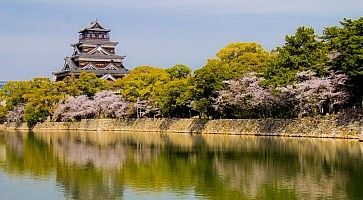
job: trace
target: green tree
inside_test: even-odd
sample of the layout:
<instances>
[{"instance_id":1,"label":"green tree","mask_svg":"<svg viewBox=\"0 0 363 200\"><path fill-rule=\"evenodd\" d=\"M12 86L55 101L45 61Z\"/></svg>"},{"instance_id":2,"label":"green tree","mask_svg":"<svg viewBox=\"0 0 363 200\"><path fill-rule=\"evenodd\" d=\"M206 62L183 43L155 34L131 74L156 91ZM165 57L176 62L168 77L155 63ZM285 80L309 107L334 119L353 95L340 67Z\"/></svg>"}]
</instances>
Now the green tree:
<instances>
[{"instance_id":1,"label":"green tree","mask_svg":"<svg viewBox=\"0 0 363 200\"><path fill-rule=\"evenodd\" d=\"M54 86L59 88L59 90L65 93L70 96L78 96L82 94L84 94L83 93L78 86L77 81L78 80L74 77L76 76L68 76L62 81L58 81L54 83Z\"/></svg>"},{"instance_id":2,"label":"green tree","mask_svg":"<svg viewBox=\"0 0 363 200\"><path fill-rule=\"evenodd\" d=\"M30 89L27 94L22 95L26 103L24 113L24 119L30 127L34 125L39 121L44 121L47 117L52 115L56 106L60 100L62 100L66 98L64 91L62 93L62 87L57 87L59 83L53 83L47 78L35 78L29 81Z\"/></svg>"},{"instance_id":3,"label":"green tree","mask_svg":"<svg viewBox=\"0 0 363 200\"><path fill-rule=\"evenodd\" d=\"M10 110L15 106L20 103L25 103L25 99L24 99L23 95L27 93L31 90L30 82L28 81L11 81L4 85L3 89L0 92L0 100L4 100L8 109L9 110Z\"/></svg>"},{"instance_id":4,"label":"green tree","mask_svg":"<svg viewBox=\"0 0 363 200\"><path fill-rule=\"evenodd\" d=\"M158 68L149 66L139 66L131 71L129 75L121 79L119 79L115 82L114 87L121 89L121 94L126 98L131 101L136 102L138 98L145 100L155 100L156 96L158 96L163 90L164 85L170 81L170 76L165 69Z\"/></svg>"},{"instance_id":5,"label":"green tree","mask_svg":"<svg viewBox=\"0 0 363 200\"><path fill-rule=\"evenodd\" d=\"M54 110L60 100L66 99L68 95L67 93L67 89L64 82L57 82L53 83L47 78L35 78L29 81L18 81L10 82L4 86L0 93L0 99L5 101L7 105L7 110L12 110L15 105L21 104L25 104L24 116L24 120L31 126L35 125L35 123L39 121L43 121L54 112Z\"/></svg>"},{"instance_id":6,"label":"green tree","mask_svg":"<svg viewBox=\"0 0 363 200\"><path fill-rule=\"evenodd\" d=\"M321 75L326 72L326 64L328 52L326 47L322 41L318 39L313 28L307 27L299 27L294 35L290 36L286 36L285 40L286 42L284 46L277 48L278 55L277 56L277 61L280 66L291 69L301 71L312 70Z\"/></svg>"},{"instance_id":7,"label":"green tree","mask_svg":"<svg viewBox=\"0 0 363 200\"><path fill-rule=\"evenodd\" d=\"M286 86L293 83L297 81L296 76L297 70L283 67L284 66L279 65L279 63L275 61L272 61L269 65L269 66L264 73L264 77L265 79L261 81L261 84L268 87L273 88L277 87L278 86Z\"/></svg>"},{"instance_id":8,"label":"green tree","mask_svg":"<svg viewBox=\"0 0 363 200\"><path fill-rule=\"evenodd\" d=\"M324 31L323 38L330 48L332 60L331 64L334 69L343 71L350 76L351 80L351 93L354 95L353 100L357 102L363 102L363 89L361 85L363 81L363 17L359 17L361 18L355 20L349 19L345 19L339 23L343 26L339 27L335 26L331 27L327 27Z\"/></svg>"},{"instance_id":9,"label":"green tree","mask_svg":"<svg viewBox=\"0 0 363 200\"><path fill-rule=\"evenodd\" d=\"M281 47L279 47L275 50L276 54L271 61L265 71L264 76L266 80L263 82L264 84L272 87L290 84L296 81L295 74L299 71L312 70L318 74L319 76L324 75L327 71L327 67L326 63L328 59L328 50L325 44L320 40L318 38L313 28L305 27L299 27L294 35L287 35L285 38L285 44Z\"/></svg>"},{"instance_id":10,"label":"green tree","mask_svg":"<svg viewBox=\"0 0 363 200\"><path fill-rule=\"evenodd\" d=\"M193 104L199 110L209 114L213 114L212 101L217 96L215 92L222 89L223 81L233 79L239 78L251 72L260 73L264 71L270 59L270 54L262 48L262 46L256 43L232 43L221 49L214 58L208 60L207 64L202 68L195 72L195 88L196 86L195 100Z\"/></svg>"},{"instance_id":11,"label":"green tree","mask_svg":"<svg viewBox=\"0 0 363 200\"><path fill-rule=\"evenodd\" d=\"M181 64L172 66L172 67L165 70L170 76L171 80L164 85L161 91L156 97L158 103L164 116L173 117L190 117L192 112L191 111L191 106L190 104L192 100L194 90L194 86L191 80L192 70L188 67Z\"/></svg>"},{"instance_id":12,"label":"green tree","mask_svg":"<svg viewBox=\"0 0 363 200\"><path fill-rule=\"evenodd\" d=\"M26 104L24 112L24 119L28 126L31 127L35 126L37 122L43 122L50 114L46 108L46 106L40 102L30 102Z\"/></svg>"},{"instance_id":13,"label":"green tree","mask_svg":"<svg viewBox=\"0 0 363 200\"><path fill-rule=\"evenodd\" d=\"M356 20L349 19L345 19L339 23L341 23L342 27L333 26L325 28L323 38L328 44L330 49L333 53L333 65L344 71L349 75L354 77L357 76L363 77L363 17L361 17Z\"/></svg>"},{"instance_id":14,"label":"green tree","mask_svg":"<svg viewBox=\"0 0 363 200\"><path fill-rule=\"evenodd\" d=\"M164 116L173 117L190 117L192 113L191 112L191 103L193 99L194 86L190 80L190 78L183 78L179 79L173 80L167 83L164 87L161 93L158 95L157 100L160 105L162 112Z\"/></svg>"},{"instance_id":15,"label":"green tree","mask_svg":"<svg viewBox=\"0 0 363 200\"><path fill-rule=\"evenodd\" d=\"M191 76L192 72L192 70L188 67L184 65L180 64L176 64L178 65L173 66L170 68L166 69L166 72L170 75L171 79L178 79L185 78Z\"/></svg>"},{"instance_id":16,"label":"green tree","mask_svg":"<svg viewBox=\"0 0 363 200\"><path fill-rule=\"evenodd\" d=\"M204 118L208 118L208 109L210 109L212 105L211 102L212 100L205 98L200 98L200 99L192 101L191 104L192 108L197 111L198 111L199 115L199 118L206 117Z\"/></svg>"},{"instance_id":17,"label":"green tree","mask_svg":"<svg viewBox=\"0 0 363 200\"><path fill-rule=\"evenodd\" d=\"M96 74L93 73L81 72L79 78L80 79L77 79L75 83L77 87L81 92L81 93L89 96L93 96L96 93L101 91L110 89L111 87L109 83L105 80L98 78L97 78ZM76 93L77 93L77 89L70 83L69 91L73 91Z\"/></svg>"},{"instance_id":18,"label":"green tree","mask_svg":"<svg viewBox=\"0 0 363 200\"><path fill-rule=\"evenodd\" d=\"M214 109L212 107L213 100L216 96L216 91L222 89L222 81L224 80L231 79L226 77L228 75L223 72L217 62L213 60L209 60L207 65L200 69L195 72L195 76L192 80L194 83L196 89L195 91L193 105L193 109L197 110L200 113L199 116L207 116L208 114L212 114Z\"/></svg>"},{"instance_id":19,"label":"green tree","mask_svg":"<svg viewBox=\"0 0 363 200\"><path fill-rule=\"evenodd\" d=\"M0 123L3 123L6 119L7 110L5 106L1 105L1 102L0 104Z\"/></svg>"},{"instance_id":20,"label":"green tree","mask_svg":"<svg viewBox=\"0 0 363 200\"><path fill-rule=\"evenodd\" d=\"M4 87L0 92L0 101L5 101L7 105L7 110L12 110L14 106L21 104L25 104L24 115L24 119L30 127L34 126L37 122L46 120L47 116L52 116L56 107L61 100L65 100L70 96L74 96L84 94L91 96L100 91L111 88L107 81L97 78L95 74L82 72L78 80L73 77L66 78L65 80L52 83L48 78L35 78L29 81L22 81L10 82L4 86Z\"/></svg>"},{"instance_id":21,"label":"green tree","mask_svg":"<svg viewBox=\"0 0 363 200\"><path fill-rule=\"evenodd\" d=\"M263 48L260 44L254 43L246 43L238 42L236 43L232 43L223 48L217 53L215 58L211 59L217 61L217 65L220 65L221 69L226 71L226 78L237 78L241 77L245 74L250 72L254 72L259 73L263 72L266 65L270 58L269 53L265 50ZM206 68L208 66L208 62L207 64ZM213 65L215 63L210 63Z\"/></svg>"}]
</instances>

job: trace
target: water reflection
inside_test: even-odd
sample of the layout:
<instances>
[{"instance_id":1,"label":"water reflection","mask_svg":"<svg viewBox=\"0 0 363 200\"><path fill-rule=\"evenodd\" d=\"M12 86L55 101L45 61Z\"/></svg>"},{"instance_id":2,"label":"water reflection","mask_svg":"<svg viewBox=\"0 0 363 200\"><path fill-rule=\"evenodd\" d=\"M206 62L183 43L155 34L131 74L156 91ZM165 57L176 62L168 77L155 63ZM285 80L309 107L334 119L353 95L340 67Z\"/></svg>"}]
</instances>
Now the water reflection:
<instances>
[{"instance_id":1,"label":"water reflection","mask_svg":"<svg viewBox=\"0 0 363 200\"><path fill-rule=\"evenodd\" d=\"M310 199L318 198L331 199L361 199L363 192L360 187L363 183L363 144L356 141L343 140L261 137L210 135L169 134L96 132L88 133L64 133L52 132L31 134L19 133L8 133L0 134L0 170L9 176L24 177L32 177L34 181L54 175L59 190L63 192L66 199L100 199L139 198L160 195L167 199L173 198L242 199Z\"/></svg>"}]
</instances>

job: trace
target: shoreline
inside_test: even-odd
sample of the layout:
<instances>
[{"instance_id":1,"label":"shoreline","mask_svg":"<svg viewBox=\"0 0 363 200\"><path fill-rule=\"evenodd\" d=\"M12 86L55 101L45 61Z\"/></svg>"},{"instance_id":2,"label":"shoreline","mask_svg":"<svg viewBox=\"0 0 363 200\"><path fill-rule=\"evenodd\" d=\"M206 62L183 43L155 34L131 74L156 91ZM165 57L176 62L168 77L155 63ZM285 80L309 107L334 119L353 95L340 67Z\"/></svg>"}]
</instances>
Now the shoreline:
<instances>
[{"instance_id":1,"label":"shoreline","mask_svg":"<svg viewBox=\"0 0 363 200\"><path fill-rule=\"evenodd\" d=\"M337 115L329 115L331 116L309 117L294 119L221 119L212 120L200 119L176 119L160 118L122 119L86 119L79 122L48 122L38 123L33 129L29 129L25 123L18 123L0 124L0 130L18 130L39 132L50 131L76 131L133 132L149 132L172 133L199 134L243 135L256 136L273 136L294 137L350 139L363 140L362 136L363 118L351 118L345 119Z\"/></svg>"}]
</instances>

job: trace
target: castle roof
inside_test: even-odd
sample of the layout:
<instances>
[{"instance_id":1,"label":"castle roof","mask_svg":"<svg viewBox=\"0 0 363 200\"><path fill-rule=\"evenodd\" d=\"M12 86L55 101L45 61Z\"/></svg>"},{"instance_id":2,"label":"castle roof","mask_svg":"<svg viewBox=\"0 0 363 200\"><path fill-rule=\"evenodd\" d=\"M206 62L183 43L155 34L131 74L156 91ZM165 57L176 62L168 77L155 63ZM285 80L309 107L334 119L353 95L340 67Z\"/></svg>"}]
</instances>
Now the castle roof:
<instances>
[{"instance_id":1,"label":"castle roof","mask_svg":"<svg viewBox=\"0 0 363 200\"><path fill-rule=\"evenodd\" d=\"M96 59L122 59L126 57L124 56L122 56L114 54L107 55L103 54L94 54L80 53L82 54L78 54L74 56L71 57L74 58L78 58L93 59L91 58Z\"/></svg>"},{"instance_id":2,"label":"castle roof","mask_svg":"<svg viewBox=\"0 0 363 200\"><path fill-rule=\"evenodd\" d=\"M114 46L118 44L118 42L114 42L106 40L83 40L85 41L80 41L77 43L71 45L71 46L82 45L107 45Z\"/></svg>"},{"instance_id":3,"label":"castle roof","mask_svg":"<svg viewBox=\"0 0 363 200\"><path fill-rule=\"evenodd\" d=\"M78 32L81 33L88 31L106 32L110 32L110 29L106 29L101 26L97 20L90 23L90 24L83 29Z\"/></svg>"}]
</instances>

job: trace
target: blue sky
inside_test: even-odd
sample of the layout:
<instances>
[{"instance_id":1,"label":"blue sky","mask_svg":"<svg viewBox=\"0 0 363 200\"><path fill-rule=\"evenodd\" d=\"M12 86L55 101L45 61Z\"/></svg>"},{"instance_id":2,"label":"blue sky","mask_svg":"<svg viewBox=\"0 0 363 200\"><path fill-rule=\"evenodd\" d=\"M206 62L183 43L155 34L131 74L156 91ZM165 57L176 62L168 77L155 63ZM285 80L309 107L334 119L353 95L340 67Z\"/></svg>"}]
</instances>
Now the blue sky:
<instances>
[{"instance_id":1,"label":"blue sky","mask_svg":"<svg viewBox=\"0 0 363 200\"><path fill-rule=\"evenodd\" d=\"M344 17L355 19L363 15L363 0L306 0L302 1L290 0L251 1L243 0L185 0L181 1L167 0L110 0L106 1L82 0L0 0L0 65L1 69L0 80L14 80L29 79L40 76L51 77L51 72L60 70L65 56L71 56L72 50L70 44L76 42L78 30L97 18L103 26L111 29L111 39L119 42L117 50L118 54L126 55L125 66L130 69L140 65L149 65L167 67L181 63L197 69L203 66L208 58L213 57L217 51L228 43L242 41L251 41L260 43L268 50L283 44L285 35L294 33L297 27L302 25L314 27L319 34L325 26L337 25Z\"/></svg>"}]
</instances>

